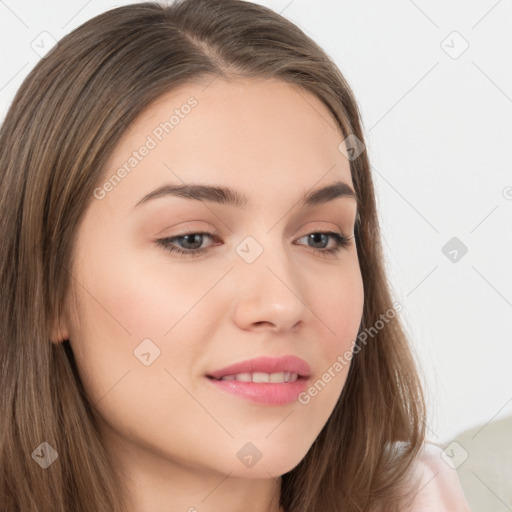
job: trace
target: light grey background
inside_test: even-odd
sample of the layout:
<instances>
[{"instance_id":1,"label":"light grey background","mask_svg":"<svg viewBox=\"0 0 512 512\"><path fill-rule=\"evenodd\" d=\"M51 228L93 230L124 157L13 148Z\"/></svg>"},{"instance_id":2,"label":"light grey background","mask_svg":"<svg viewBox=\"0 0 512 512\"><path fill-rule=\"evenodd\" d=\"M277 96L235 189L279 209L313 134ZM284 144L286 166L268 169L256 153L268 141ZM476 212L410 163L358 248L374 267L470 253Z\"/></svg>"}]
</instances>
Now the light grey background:
<instances>
[{"instance_id":1,"label":"light grey background","mask_svg":"<svg viewBox=\"0 0 512 512\"><path fill-rule=\"evenodd\" d=\"M510 146L512 139L512 44L511 33L512 5L511 1L342 1L270 0L263 3L295 22L332 56L354 90L360 106L375 183L387 261L394 294L404 307L402 314L422 366L430 409L429 432L432 440L444 444L464 430L484 426L512 413L512 182ZM52 38L58 39L90 18L113 7L135 2L114 2L104 0L30 1L0 0L0 113L2 120L17 89ZM449 247L454 263L441 250L455 236L469 249L464 256L457 247Z\"/></svg>"}]
</instances>

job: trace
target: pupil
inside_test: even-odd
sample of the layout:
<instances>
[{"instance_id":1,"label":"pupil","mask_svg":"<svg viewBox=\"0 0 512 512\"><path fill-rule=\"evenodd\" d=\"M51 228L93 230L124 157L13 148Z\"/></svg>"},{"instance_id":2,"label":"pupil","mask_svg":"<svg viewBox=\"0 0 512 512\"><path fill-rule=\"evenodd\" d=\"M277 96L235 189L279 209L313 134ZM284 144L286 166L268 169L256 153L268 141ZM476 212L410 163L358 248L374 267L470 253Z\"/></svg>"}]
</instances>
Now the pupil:
<instances>
[{"instance_id":1,"label":"pupil","mask_svg":"<svg viewBox=\"0 0 512 512\"><path fill-rule=\"evenodd\" d=\"M185 235L184 238L185 244L186 246L188 242L189 244L189 239L191 238L195 239L195 245L194 242L191 242L194 247L186 247L190 249L195 249L200 247L201 245L201 239L202 235L198 234L193 234L195 235Z\"/></svg>"},{"instance_id":2,"label":"pupil","mask_svg":"<svg viewBox=\"0 0 512 512\"><path fill-rule=\"evenodd\" d=\"M322 243L322 248L325 247L325 246L328 241L328 238L326 234L320 233L314 233L309 235L311 240L315 243ZM325 243L324 245L321 240L323 240ZM319 239L320 237L321 239L320 241Z\"/></svg>"}]
</instances>

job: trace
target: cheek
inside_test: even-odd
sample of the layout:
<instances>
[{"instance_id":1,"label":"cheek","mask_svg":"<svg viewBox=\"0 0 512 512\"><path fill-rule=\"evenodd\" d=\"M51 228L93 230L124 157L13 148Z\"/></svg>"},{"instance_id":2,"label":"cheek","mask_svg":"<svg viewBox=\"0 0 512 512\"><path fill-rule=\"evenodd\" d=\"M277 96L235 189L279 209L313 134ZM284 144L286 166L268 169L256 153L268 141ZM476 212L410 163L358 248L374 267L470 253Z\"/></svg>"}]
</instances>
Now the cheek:
<instances>
[{"instance_id":1,"label":"cheek","mask_svg":"<svg viewBox=\"0 0 512 512\"><path fill-rule=\"evenodd\" d=\"M362 317L364 302L364 288L358 262L356 258L347 264L340 272L316 280L310 284L311 308L318 318L319 327L324 331L325 349L331 357L349 349L356 338Z\"/></svg>"},{"instance_id":2,"label":"cheek","mask_svg":"<svg viewBox=\"0 0 512 512\"><path fill-rule=\"evenodd\" d=\"M304 406L311 407L325 422L333 409L344 387L352 358L353 345L358 333L362 316L364 304L364 288L358 262L355 258L348 261L343 270L332 274L327 278L318 279L310 285L311 309L317 318L318 337L319 341L315 348L320 362L318 366L319 371L303 399L298 401Z\"/></svg>"},{"instance_id":3,"label":"cheek","mask_svg":"<svg viewBox=\"0 0 512 512\"><path fill-rule=\"evenodd\" d=\"M178 368L182 376L189 375L192 370L191 365L198 350L197 341L204 338L220 318L218 311L221 307L218 294L208 292L228 269L218 269L214 272L195 272L193 266L173 263L160 259L156 262L141 261L128 251L115 250L107 244L100 244L103 252L95 254L91 251L78 263L74 273L77 282L78 306L78 322L70 328L70 340L84 384L88 389L93 400L98 399L129 370L133 374L142 370L140 382L152 382L157 388L162 384L159 379L154 380L156 367L161 374L167 368L171 369ZM121 255L114 259L113 254Z\"/></svg>"},{"instance_id":4,"label":"cheek","mask_svg":"<svg viewBox=\"0 0 512 512\"><path fill-rule=\"evenodd\" d=\"M102 260L96 267L97 272L85 274L83 281L87 290L92 290L91 297L84 296L86 302L94 301L98 307L91 303L87 314L101 324L103 332L109 332L117 338L130 338L133 342L147 338L161 338L168 335L182 320L191 316L197 316L195 309L226 270L216 268L215 272L199 271L190 266L162 259L156 263L141 262L129 257L117 258L114 264L102 255Z\"/></svg>"},{"instance_id":5,"label":"cheek","mask_svg":"<svg viewBox=\"0 0 512 512\"><path fill-rule=\"evenodd\" d=\"M194 387L190 379L201 351L198 341L205 338L204 325L211 326L219 316L211 311L213 304L207 300L197 302L219 278L210 275L210 280L192 279L190 275L159 266L139 265L136 269L133 261L118 258L115 265L103 257L101 266L96 259L93 272L76 273L83 287L78 287L78 321L70 330L70 339L82 382L88 396L101 420L102 425L107 424L128 438L166 452L172 452L175 458L186 457L180 450L190 450L190 436L193 432L197 440L203 436L204 412L191 397ZM214 449L208 446L212 458L219 457ZM198 427L189 428L189 422Z\"/></svg>"}]
</instances>

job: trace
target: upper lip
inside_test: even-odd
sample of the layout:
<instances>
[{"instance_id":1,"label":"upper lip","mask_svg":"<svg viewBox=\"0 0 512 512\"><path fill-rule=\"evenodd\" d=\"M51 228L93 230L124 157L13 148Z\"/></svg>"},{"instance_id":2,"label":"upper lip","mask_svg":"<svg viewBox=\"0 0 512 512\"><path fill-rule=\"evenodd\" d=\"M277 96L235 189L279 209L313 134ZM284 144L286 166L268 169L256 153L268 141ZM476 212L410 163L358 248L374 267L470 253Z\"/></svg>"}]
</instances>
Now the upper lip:
<instances>
[{"instance_id":1,"label":"upper lip","mask_svg":"<svg viewBox=\"0 0 512 512\"><path fill-rule=\"evenodd\" d=\"M293 356L285 356L281 357L260 357L233 364L224 368L207 373L207 376L219 379L228 375L234 375L242 373L250 373L259 372L272 374L284 372L297 373L299 377L309 377L311 369L308 363L299 357Z\"/></svg>"}]
</instances>

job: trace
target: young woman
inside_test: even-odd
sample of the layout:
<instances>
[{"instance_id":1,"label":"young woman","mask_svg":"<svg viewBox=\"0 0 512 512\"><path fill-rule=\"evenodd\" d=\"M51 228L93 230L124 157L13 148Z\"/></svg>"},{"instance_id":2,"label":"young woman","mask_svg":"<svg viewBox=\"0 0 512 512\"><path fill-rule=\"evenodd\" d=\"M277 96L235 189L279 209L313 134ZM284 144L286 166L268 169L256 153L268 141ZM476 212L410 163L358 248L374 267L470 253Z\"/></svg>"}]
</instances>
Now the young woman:
<instances>
[{"instance_id":1,"label":"young woman","mask_svg":"<svg viewBox=\"0 0 512 512\"><path fill-rule=\"evenodd\" d=\"M455 473L425 441L425 411L418 375L399 318L400 304L392 300L384 270L374 192L356 102L347 83L329 57L295 25L265 7L235 0L187 0L167 6L148 2L117 8L94 18L63 38L27 77L16 96L1 128L0 183L1 390L0 459L0 511L5 512L141 512L214 511L291 512L468 510Z\"/></svg>"}]
</instances>

